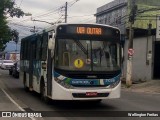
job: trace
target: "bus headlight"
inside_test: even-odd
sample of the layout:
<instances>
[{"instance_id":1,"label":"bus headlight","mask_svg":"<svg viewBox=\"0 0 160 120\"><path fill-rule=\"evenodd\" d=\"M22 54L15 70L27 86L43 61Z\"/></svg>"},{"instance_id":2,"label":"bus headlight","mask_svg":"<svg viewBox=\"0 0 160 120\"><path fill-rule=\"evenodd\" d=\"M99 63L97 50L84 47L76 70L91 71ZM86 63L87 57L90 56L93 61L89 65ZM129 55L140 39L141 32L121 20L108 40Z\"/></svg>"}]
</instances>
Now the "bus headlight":
<instances>
[{"instance_id":1,"label":"bus headlight","mask_svg":"<svg viewBox=\"0 0 160 120\"><path fill-rule=\"evenodd\" d=\"M110 88L115 88L120 82L120 78L119 80L115 82L110 85Z\"/></svg>"},{"instance_id":2,"label":"bus headlight","mask_svg":"<svg viewBox=\"0 0 160 120\"><path fill-rule=\"evenodd\" d=\"M62 86L68 89L72 89L75 88L71 85L67 83L63 80L61 80L57 78L55 78L55 81L61 85Z\"/></svg>"}]
</instances>

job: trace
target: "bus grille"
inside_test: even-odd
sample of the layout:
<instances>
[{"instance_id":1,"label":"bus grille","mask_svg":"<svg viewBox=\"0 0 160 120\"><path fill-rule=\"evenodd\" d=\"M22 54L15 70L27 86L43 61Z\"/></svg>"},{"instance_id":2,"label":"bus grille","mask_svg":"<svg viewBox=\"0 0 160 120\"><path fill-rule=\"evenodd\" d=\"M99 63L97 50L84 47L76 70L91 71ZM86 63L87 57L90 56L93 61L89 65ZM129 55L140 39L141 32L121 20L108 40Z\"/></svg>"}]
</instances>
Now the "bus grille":
<instances>
[{"instance_id":1,"label":"bus grille","mask_svg":"<svg viewBox=\"0 0 160 120\"><path fill-rule=\"evenodd\" d=\"M109 93L97 93L97 95L95 96L86 96L86 93L72 93L73 97L78 98L90 98L103 97L108 97L109 95Z\"/></svg>"}]
</instances>

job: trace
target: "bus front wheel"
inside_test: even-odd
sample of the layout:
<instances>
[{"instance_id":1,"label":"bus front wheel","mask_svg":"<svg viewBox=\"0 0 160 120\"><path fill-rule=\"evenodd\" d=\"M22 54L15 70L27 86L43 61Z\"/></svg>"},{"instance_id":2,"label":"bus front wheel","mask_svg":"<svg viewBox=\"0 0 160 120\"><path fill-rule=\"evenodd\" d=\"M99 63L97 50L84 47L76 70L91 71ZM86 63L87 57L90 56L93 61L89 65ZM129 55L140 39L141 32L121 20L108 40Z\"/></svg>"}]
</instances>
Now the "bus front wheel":
<instances>
[{"instance_id":1,"label":"bus front wheel","mask_svg":"<svg viewBox=\"0 0 160 120\"><path fill-rule=\"evenodd\" d=\"M41 100L45 102L45 103L49 103L49 99L46 95L46 90L44 82L42 82L40 86L40 90Z\"/></svg>"}]
</instances>

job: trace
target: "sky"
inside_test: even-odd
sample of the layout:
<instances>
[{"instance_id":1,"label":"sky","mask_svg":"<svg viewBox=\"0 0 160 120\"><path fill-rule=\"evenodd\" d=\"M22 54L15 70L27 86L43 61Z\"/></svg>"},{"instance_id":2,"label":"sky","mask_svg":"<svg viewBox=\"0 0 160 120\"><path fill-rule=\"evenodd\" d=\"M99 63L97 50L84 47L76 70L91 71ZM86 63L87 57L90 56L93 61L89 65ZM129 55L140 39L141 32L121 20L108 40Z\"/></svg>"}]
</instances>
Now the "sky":
<instances>
[{"instance_id":1,"label":"sky","mask_svg":"<svg viewBox=\"0 0 160 120\"><path fill-rule=\"evenodd\" d=\"M20 44L17 44L13 41L9 41L6 45L6 47L4 51L5 52L16 52L16 49L18 53L20 50Z\"/></svg>"},{"instance_id":2,"label":"sky","mask_svg":"<svg viewBox=\"0 0 160 120\"><path fill-rule=\"evenodd\" d=\"M68 17L67 22L70 23L93 23L95 22L95 18L94 15L96 12L97 8L106 4L112 1L114 0L111 0L66 0L15 0L16 6L20 8L26 13L30 13L33 15L31 16L26 16L19 18L14 17L14 18L9 17L8 20L9 23L8 24L12 29L16 29L20 34L20 38L23 37L27 36L31 34L30 30L33 29L33 25L39 31L41 31L43 29L51 26L51 24L48 24L43 22L31 21L34 20L45 21L51 23L60 22L64 22L64 14L65 14L64 10L64 6L67 1L68 5Z\"/></svg>"}]
</instances>

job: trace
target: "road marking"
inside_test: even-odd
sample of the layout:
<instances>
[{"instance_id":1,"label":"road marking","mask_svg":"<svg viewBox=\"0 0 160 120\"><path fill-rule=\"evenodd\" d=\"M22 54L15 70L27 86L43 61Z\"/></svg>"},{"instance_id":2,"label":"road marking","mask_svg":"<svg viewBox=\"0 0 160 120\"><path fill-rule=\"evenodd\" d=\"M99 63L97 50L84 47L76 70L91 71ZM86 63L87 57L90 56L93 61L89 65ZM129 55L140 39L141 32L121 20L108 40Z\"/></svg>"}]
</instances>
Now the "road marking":
<instances>
[{"instance_id":1,"label":"road marking","mask_svg":"<svg viewBox=\"0 0 160 120\"><path fill-rule=\"evenodd\" d=\"M17 106L20 110L25 112L25 111L22 107L18 105L19 104L15 102L7 92L3 89L1 89L10 100ZM37 119L30 117L29 116L30 119L35 120Z\"/></svg>"}]
</instances>

